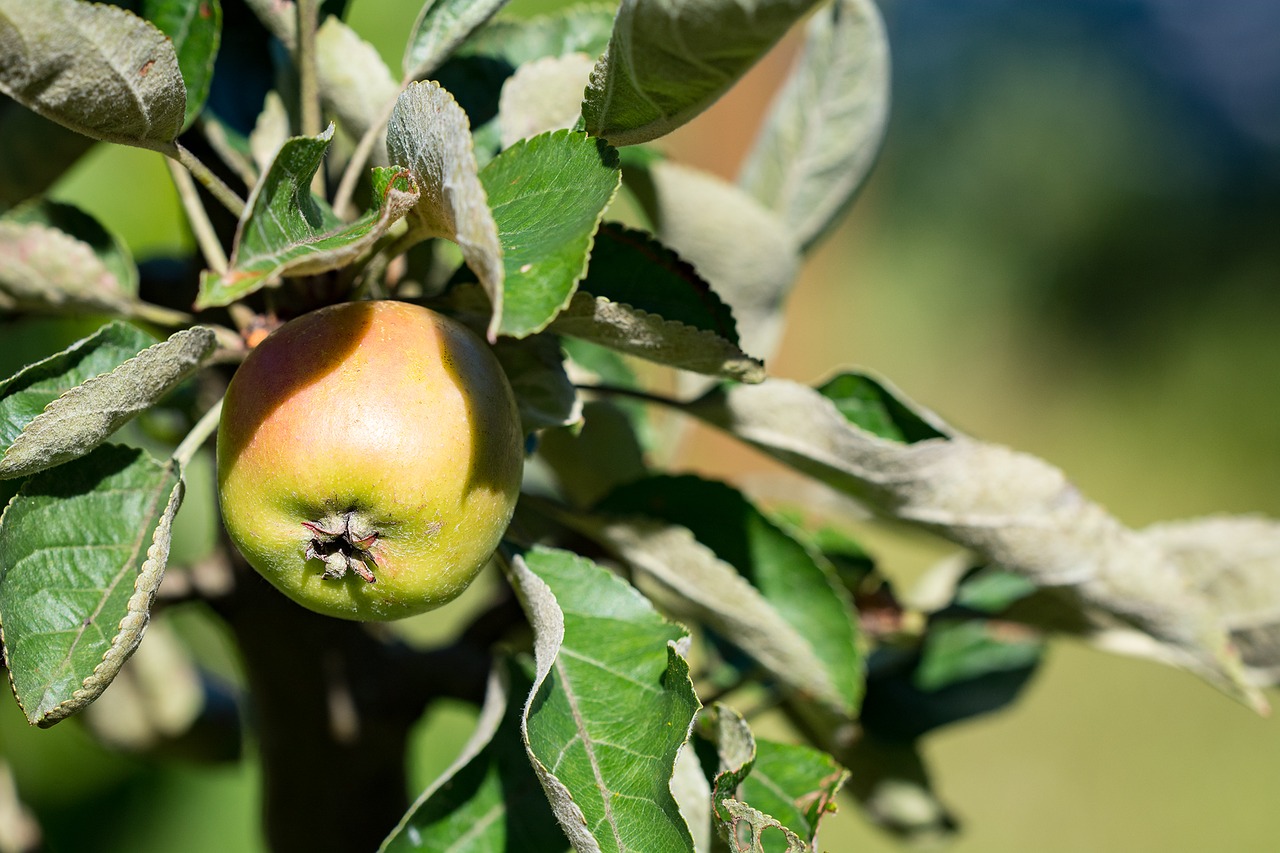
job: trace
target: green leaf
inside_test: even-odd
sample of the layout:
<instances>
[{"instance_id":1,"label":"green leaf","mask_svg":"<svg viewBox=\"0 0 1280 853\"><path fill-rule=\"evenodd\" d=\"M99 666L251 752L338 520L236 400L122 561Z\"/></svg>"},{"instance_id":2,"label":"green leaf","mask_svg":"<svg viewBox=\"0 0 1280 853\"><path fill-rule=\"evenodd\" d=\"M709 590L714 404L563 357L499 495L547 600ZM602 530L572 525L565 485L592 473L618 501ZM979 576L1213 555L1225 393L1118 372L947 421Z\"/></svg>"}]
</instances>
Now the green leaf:
<instances>
[{"instance_id":1,"label":"green leaf","mask_svg":"<svg viewBox=\"0 0 1280 853\"><path fill-rule=\"evenodd\" d=\"M421 79L432 73L464 41L510 0L427 0L412 28L406 47L402 63L405 79Z\"/></svg>"},{"instance_id":2,"label":"green leaf","mask_svg":"<svg viewBox=\"0 0 1280 853\"><path fill-rule=\"evenodd\" d=\"M783 88L779 92L739 176L739 184L787 223L797 242L806 249L834 224L863 183L874 162L883 138L889 107L889 51L880 14L872 0L837 0L815 14L807 26L805 45Z\"/></svg>"},{"instance_id":3,"label":"green leaf","mask_svg":"<svg viewBox=\"0 0 1280 853\"><path fill-rule=\"evenodd\" d=\"M645 169L629 168L628 181L649 180L645 186L637 187L659 239L695 268L731 309L736 319L742 350L767 361L776 348L783 329L783 308L799 270L799 250L785 222L741 189L706 172L662 160Z\"/></svg>"},{"instance_id":4,"label":"green leaf","mask_svg":"<svg viewBox=\"0 0 1280 853\"><path fill-rule=\"evenodd\" d=\"M835 376L816 388L818 392L832 401L843 416L852 424L877 436L903 443L913 443L930 439L949 437L945 425L928 411L916 409L904 402L890 386L865 374L846 372Z\"/></svg>"},{"instance_id":5,"label":"green leaf","mask_svg":"<svg viewBox=\"0 0 1280 853\"><path fill-rule=\"evenodd\" d=\"M677 649L687 642L685 631L661 618L647 600L615 575L572 553L538 548L515 560L509 571L535 634L537 676L525 710L526 747L559 822L575 848L652 853L690 850L693 842L669 787L674 765L698 707L685 661Z\"/></svg>"},{"instance_id":6,"label":"green leaf","mask_svg":"<svg viewBox=\"0 0 1280 853\"><path fill-rule=\"evenodd\" d=\"M501 146L506 149L518 141L541 133L574 128L580 119L582 94L594 63L593 58L581 53L543 57L520 66L503 84L499 98L498 127Z\"/></svg>"},{"instance_id":7,"label":"green leaf","mask_svg":"<svg viewBox=\"0 0 1280 853\"><path fill-rule=\"evenodd\" d=\"M738 347L715 333L699 329L585 292L577 292L571 299L567 308L559 313L549 326L551 331L583 340L658 363L698 373L746 382L761 382L766 376L763 364L742 352Z\"/></svg>"},{"instance_id":8,"label":"green leaf","mask_svg":"<svg viewBox=\"0 0 1280 853\"><path fill-rule=\"evenodd\" d=\"M31 724L49 726L84 707L104 690L139 643L167 560L170 525L181 501L182 487L175 465L158 463L141 450L108 445L53 471L38 474L26 482L0 518L0 622L6 662L15 696Z\"/></svg>"},{"instance_id":9,"label":"green leaf","mask_svg":"<svg viewBox=\"0 0 1280 853\"><path fill-rule=\"evenodd\" d=\"M793 832L808 845L815 845L820 820L835 809L835 797L849 774L828 754L808 746L786 744L755 738L755 761L739 789L741 799L773 818ZM766 836L766 849L777 846Z\"/></svg>"},{"instance_id":10,"label":"green leaf","mask_svg":"<svg viewBox=\"0 0 1280 853\"><path fill-rule=\"evenodd\" d=\"M959 607L991 615L999 615L1017 602L1035 593L1038 588L1025 577L997 568L983 568L964 577L955 589L954 604Z\"/></svg>"},{"instance_id":11,"label":"green leaf","mask_svg":"<svg viewBox=\"0 0 1280 853\"><path fill-rule=\"evenodd\" d=\"M542 429L580 423L582 419L582 405L575 388L565 371L558 340L552 335L536 335L522 340L500 339L493 347L493 351L504 371L515 393L523 428L526 435Z\"/></svg>"},{"instance_id":12,"label":"green leaf","mask_svg":"<svg viewBox=\"0 0 1280 853\"><path fill-rule=\"evenodd\" d=\"M914 684L923 691L934 692L952 685L974 680L991 673L1029 671L1038 666L1045 644L1037 635L1015 626L977 619L962 620L938 619L930 624L914 676Z\"/></svg>"},{"instance_id":13,"label":"green leaf","mask_svg":"<svg viewBox=\"0 0 1280 853\"><path fill-rule=\"evenodd\" d=\"M745 853L762 853L780 849L788 853L809 853L805 843L792 829L752 805L744 804L740 788L754 771L757 743L746 721L731 707L718 703L700 713L695 728L695 736L710 743L714 749L717 765L713 780L712 799L715 827L720 837L734 851Z\"/></svg>"},{"instance_id":14,"label":"green leaf","mask_svg":"<svg viewBox=\"0 0 1280 853\"><path fill-rule=\"evenodd\" d=\"M641 390L642 385L633 367L623 355L615 350L583 340L566 336L561 339L562 348L580 372L575 375L580 377L580 381L590 381L622 388ZM640 400L617 397L612 402L614 406L626 414L643 449L651 452L657 450L661 442L652 422L649 406Z\"/></svg>"},{"instance_id":15,"label":"green leaf","mask_svg":"<svg viewBox=\"0 0 1280 853\"><path fill-rule=\"evenodd\" d=\"M601 3L580 3L545 14L526 18L505 17L491 21L472 35L457 51L458 57L485 57L502 61L511 71L540 58L582 53L595 57L601 55L608 46L617 4Z\"/></svg>"},{"instance_id":16,"label":"green leaf","mask_svg":"<svg viewBox=\"0 0 1280 853\"><path fill-rule=\"evenodd\" d=\"M186 90L186 102L183 129L190 127L200 113L207 98L221 37L222 10L219 0L145 0L142 14L171 39Z\"/></svg>"},{"instance_id":17,"label":"green leaf","mask_svg":"<svg viewBox=\"0 0 1280 853\"><path fill-rule=\"evenodd\" d=\"M439 82L454 95L470 117L473 127L477 156L483 165L502 147L498 121L500 94L506 80L520 68L540 59L580 53L597 58L606 48L612 26L615 8L602 4L575 5L544 15L527 18L510 17L494 19L473 34L435 74Z\"/></svg>"},{"instance_id":18,"label":"green leaf","mask_svg":"<svg viewBox=\"0 0 1280 853\"><path fill-rule=\"evenodd\" d=\"M0 0L0 90L25 106L62 125L96 139L168 151L182 128L187 95L172 42L156 26L118 7L63 0Z\"/></svg>"},{"instance_id":19,"label":"green leaf","mask_svg":"<svg viewBox=\"0 0 1280 853\"><path fill-rule=\"evenodd\" d=\"M379 853L401 853L414 850L471 853L517 849L553 853L569 849L568 842L552 814L522 741L523 697L532 692L532 681L515 662L500 660L491 673L477 729L457 760L421 796L381 847Z\"/></svg>"},{"instance_id":20,"label":"green leaf","mask_svg":"<svg viewBox=\"0 0 1280 853\"><path fill-rule=\"evenodd\" d=\"M816 681L830 686L824 691L814 690L818 698L849 717L855 715L862 692L862 666L860 644L851 604L835 579L832 567L771 521L729 485L689 476L656 476L619 487L595 508L612 516L642 516L682 526L757 589L772 608L809 648L826 678ZM762 661L779 679L795 685L797 675L778 671L775 661ZM726 606L704 600L708 590L699 595L703 607ZM726 635L734 643L743 638L740 632ZM723 588L716 592L722 595L730 590ZM744 645L750 654L754 649Z\"/></svg>"},{"instance_id":21,"label":"green leaf","mask_svg":"<svg viewBox=\"0 0 1280 853\"><path fill-rule=\"evenodd\" d=\"M245 297L283 275L306 275L339 269L355 261L409 211L418 200L418 189L408 173L392 169L374 169L374 196L379 206L352 223L342 223L310 190L311 179L319 167L335 131L331 124L319 137L292 137L282 146L251 195L237 229L229 270L223 276L208 270L202 274L196 310L229 304Z\"/></svg>"},{"instance_id":22,"label":"green leaf","mask_svg":"<svg viewBox=\"0 0 1280 853\"><path fill-rule=\"evenodd\" d=\"M583 425L580 430L563 429L549 430L542 435L538 449L539 455L550 464L562 492L575 506L590 506L619 485L646 476L644 452L628 414L608 400L593 400L582 406Z\"/></svg>"},{"instance_id":23,"label":"green leaf","mask_svg":"<svg viewBox=\"0 0 1280 853\"><path fill-rule=\"evenodd\" d=\"M738 344L737 328L731 311L692 265L645 232L629 228L617 223L605 223L597 232L588 273L580 288L597 297L624 304L662 318L715 334L733 344Z\"/></svg>"},{"instance_id":24,"label":"green leaf","mask_svg":"<svg viewBox=\"0 0 1280 853\"><path fill-rule=\"evenodd\" d=\"M692 0L676 3L665 0L624 0L619 9L607 52L597 64L582 108L588 132L619 146L651 141L686 123L720 97L814 5L814 0Z\"/></svg>"},{"instance_id":25,"label":"green leaf","mask_svg":"<svg viewBox=\"0 0 1280 853\"><path fill-rule=\"evenodd\" d=\"M48 120L0 94L0 125L4 130L0 135L0 213L20 202L41 194L52 185L94 144L94 140Z\"/></svg>"},{"instance_id":26,"label":"green leaf","mask_svg":"<svg viewBox=\"0 0 1280 853\"><path fill-rule=\"evenodd\" d=\"M572 131L557 131L517 143L490 162L480 173L502 244L505 279L500 316L496 309L490 332L521 338L545 328L569 302L586 271L595 233L603 214L620 185L621 173L616 152L600 141Z\"/></svg>"},{"instance_id":27,"label":"green leaf","mask_svg":"<svg viewBox=\"0 0 1280 853\"><path fill-rule=\"evenodd\" d=\"M712 778L713 785L712 794L714 810L722 836L727 834L729 815L720 808L724 799L735 796L739 785L749 774L755 758L755 738L744 718L730 706L718 702L702 709L697 718L693 732L696 738L709 742L715 750L716 768Z\"/></svg>"},{"instance_id":28,"label":"green leaf","mask_svg":"<svg viewBox=\"0 0 1280 853\"><path fill-rule=\"evenodd\" d=\"M89 452L130 419L152 406L181 381L205 363L215 350L215 334L206 326L179 331L165 341L146 347L152 340L131 327L114 323L65 351L30 366L0 385L0 440L5 448L0 459L0 478L22 476L56 466Z\"/></svg>"},{"instance_id":29,"label":"green leaf","mask_svg":"<svg viewBox=\"0 0 1280 853\"><path fill-rule=\"evenodd\" d=\"M324 106L335 118L340 127L354 140L358 140L375 124L385 120L385 107L396 98L400 88L375 47L364 40L337 17L331 16L324 19L316 34L316 57L318 81ZM376 151L371 162L384 166L387 162L384 142Z\"/></svg>"},{"instance_id":30,"label":"green leaf","mask_svg":"<svg viewBox=\"0 0 1280 853\"><path fill-rule=\"evenodd\" d=\"M444 237L457 243L469 268L477 277L492 306L489 337L492 342L504 311L504 280L503 251L497 225L475 160L467 116L448 92L433 82L411 84L399 97L387 128L388 155L411 170L422 193L410 215L411 226L423 237Z\"/></svg>"},{"instance_id":31,"label":"green leaf","mask_svg":"<svg viewBox=\"0 0 1280 853\"><path fill-rule=\"evenodd\" d=\"M15 311L55 312L95 311L128 314L136 300L138 273L127 247L92 217L71 206L48 201L25 204L0 218L0 309Z\"/></svg>"}]
</instances>

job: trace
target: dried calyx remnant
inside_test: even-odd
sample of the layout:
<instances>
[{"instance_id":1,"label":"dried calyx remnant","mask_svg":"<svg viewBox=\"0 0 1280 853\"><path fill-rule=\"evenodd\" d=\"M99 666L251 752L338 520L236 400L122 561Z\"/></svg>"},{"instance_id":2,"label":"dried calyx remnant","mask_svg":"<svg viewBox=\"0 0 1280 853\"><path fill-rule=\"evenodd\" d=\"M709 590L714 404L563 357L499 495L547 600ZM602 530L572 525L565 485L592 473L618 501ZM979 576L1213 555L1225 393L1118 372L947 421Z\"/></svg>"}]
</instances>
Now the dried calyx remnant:
<instances>
[{"instance_id":1,"label":"dried calyx remnant","mask_svg":"<svg viewBox=\"0 0 1280 853\"><path fill-rule=\"evenodd\" d=\"M326 565L322 577L329 579L341 579L349 572L353 572L369 583L377 582L372 570L379 565L372 549L378 538L378 532L367 528L366 524L353 509L342 513L332 514L317 522L302 522L303 526L314 535L307 545L304 555L306 559L318 559Z\"/></svg>"}]
</instances>

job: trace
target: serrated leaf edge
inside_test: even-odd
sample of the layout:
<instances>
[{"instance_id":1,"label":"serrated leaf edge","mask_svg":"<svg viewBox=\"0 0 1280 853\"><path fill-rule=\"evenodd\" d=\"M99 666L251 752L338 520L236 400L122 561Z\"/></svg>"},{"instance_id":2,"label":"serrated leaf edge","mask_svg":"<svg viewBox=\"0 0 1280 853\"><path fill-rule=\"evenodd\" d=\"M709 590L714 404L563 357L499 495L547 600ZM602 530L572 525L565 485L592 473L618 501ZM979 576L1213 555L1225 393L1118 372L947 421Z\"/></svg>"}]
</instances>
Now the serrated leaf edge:
<instances>
[{"instance_id":1,"label":"serrated leaf edge","mask_svg":"<svg viewBox=\"0 0 1280 853\"><path fill-rule=\"evenodd\" d=\"M166 568L171 542L172 523L185 493L185 485L180 476L170 493L166 508L154 533L144 563L135 580L134 591L127 604L127 611L117 627L117 632L100 662L71 697L49 711L37 724L42 727L47 727L83 709L99 697L111 683L140 644L150 619L150 611ZM163 466L176 472L176 467L172 461Z\"/></svg>"},{"instance_id":2,"label":"serrated leaf edge","mask_svg":"<svg viewBox=\"0 0 1280 853\"><path fill-rule=\"evenodd\" d=\"M523 338L547 329L554 320L568 307L579 290L579 286L587 275L590 261L595 245L595 238L604 219L605 214L616 198L622 183L622 167L619 159L614 170L616 180L608 197L595 216L594 223L588 238L580 269L575 273L572 283L560 305L553 310L546 319L533 327L516 330L502 330L499 326L503 318L496 315L490 324L488 334L491 341L495 340L498 335ZM557 136L579 135L594 142L598 139L573 129L562 129L537 135L521 141L526 146L540 139L552 140ZM617 159L617 149L605 143ZM506 282L504 280L504 307Z\"/></svg>"},{"instance_id":3,"label":"serrated leaf edge","mask_svg":"<svg viewBox=\"0 0 1280 853\"><path fill-rule=\"evenodd\" d=\"M108 372L97 375L68 390L45 406L43 411L29 422L0 457L0 478L6 479L37 473L83 456L103 442L115 430L141 412L135 412L116 423L113 429L104 433L100 441L92 445L83 445L69 455L65 452L45 460L39 467L14 469L7 465L15 448L21 449L32 440L28 437L34 428L37 433L45 422L56 416L69 398L72 402L89 392L85 390L111 379L140 360L150 361L155 358L155 351L163 347L179 348L173 343L184 344L187 338L197 336L205 338L204 346L187 369L177 375L155 396L157 400L196 370L210 357L216 347L216 335L210 327L197 326L175 333L165 340L153 344ZM50 357L67 353L70 349Z\"/></svg>"}]
</instances>

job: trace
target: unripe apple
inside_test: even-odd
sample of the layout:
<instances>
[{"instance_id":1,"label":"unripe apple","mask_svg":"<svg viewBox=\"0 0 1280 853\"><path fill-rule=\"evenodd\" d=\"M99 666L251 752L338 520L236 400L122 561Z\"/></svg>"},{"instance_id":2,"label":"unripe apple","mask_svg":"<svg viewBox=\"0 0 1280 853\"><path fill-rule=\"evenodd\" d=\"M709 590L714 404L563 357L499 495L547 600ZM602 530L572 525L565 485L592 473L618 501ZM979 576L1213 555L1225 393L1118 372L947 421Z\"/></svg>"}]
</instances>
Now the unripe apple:
<instances>
[{"instance_id":1,"label":"unripe apple","mask_svg":"<svg viewBox=\"0 0 1280 853\"><path fill-rule=\"evenodd\" d=\"M520 486L523 458L520 422L511 388L489 348L464 326L427 309L398 301L344 303L323 308L286 323L251 351L228 387L217 440L219 500L227 532L247 561L280 591L311 610L348 619L387 620L416 614L444 604L462 592L493 553L510 520Z\"/></svg>"}]
</instances>

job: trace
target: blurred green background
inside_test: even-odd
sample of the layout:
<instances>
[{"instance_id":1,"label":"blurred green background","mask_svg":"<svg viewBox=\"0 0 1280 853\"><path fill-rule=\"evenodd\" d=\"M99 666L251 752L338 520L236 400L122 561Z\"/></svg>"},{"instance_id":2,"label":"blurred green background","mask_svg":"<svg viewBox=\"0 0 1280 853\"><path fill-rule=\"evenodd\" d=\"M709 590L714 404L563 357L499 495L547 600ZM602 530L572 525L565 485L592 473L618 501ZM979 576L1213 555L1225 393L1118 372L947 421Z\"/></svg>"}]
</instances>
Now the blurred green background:
<instances>
[{"instance_id":1,"label":"blurred green background","mask_svg":"<svg viewBox=\"0 0 1280 853\"><path fill-rule=\"evenodd\" d=\"M869 366L970 434L1032 452L1062 467L1084 491L1133 525L1223 511L1280 515L1280 334L1280 239L1280 6L1261 0L1198 4L1174 0L896 0L884 4L894 58L893 116L881 161L849 218L814 254L790 302L790 326L770 373L810 382L848 365ZM1280 730L1183 673L1061 642L1017 705L1005 713L942 731L924 745L936 789L964 823L955 851L1268 851L1280 848ZM54 850L258 850L256 771L251 763L218 769L109 754L72 722L48 731L29 730L13 703L0 703L0 749ZM140 259L186 252L191 243L162 161L147 152L99 145L53 192L89 210L122 235ZM665 145L678 158L731 178L796 44L789 38L736 90ZM424 784L449 762L468 730L470 710L442 705L423 724L411 762L415 784ZM421 0L353 0L350 21L398 68L402 41ZM682 466L749 484L780 472L751 452L695 431ZM900 532L865 529L866 541L902 588L947 549ZM897 850L846 803L826 826L821 847L831 851ZM79 335L46 326L6 331L5 371ZM212 506L193 500L182 511L195 536L207 535ZM521 13L559 4L516 2Z\"/></svg>"}]
</instances>

